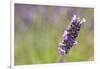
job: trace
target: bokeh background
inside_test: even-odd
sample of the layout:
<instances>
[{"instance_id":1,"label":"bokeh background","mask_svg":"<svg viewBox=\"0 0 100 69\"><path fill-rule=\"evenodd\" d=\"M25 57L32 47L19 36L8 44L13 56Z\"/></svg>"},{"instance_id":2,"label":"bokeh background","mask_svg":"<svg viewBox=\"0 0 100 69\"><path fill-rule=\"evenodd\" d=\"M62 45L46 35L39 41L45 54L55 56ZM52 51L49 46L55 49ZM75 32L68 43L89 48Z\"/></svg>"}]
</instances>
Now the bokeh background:
<instances>
[{"instance_id":1,"label":"bokeh background","mask_svg":"<svg viewBox=\"0 0 100 69\"><path fill-rule=\"evenodd\" d=\"M74 14L79 15L77 16L83 17L86 19L86 23L83 24L79 35L77 39L78 43L77 45L73 47L65 57L64 60L66 62L74 62L93 61L94 59L94 10L93 8L83 7L75 7L59 6L41 5L22 4L17 4L17 2L14 7L15 7L15 11L14 16L15 20L14 26L15 30L14 32L15 36L14 45L15 43L14 50L14 64L17 65L21 65L38 64L56 63L59 63L60 58L61 58L58 52L58 43L63 39L62 36L63 33L65 28L70 24L71 19L73 15Z\"/></svg>"}]
</instances>

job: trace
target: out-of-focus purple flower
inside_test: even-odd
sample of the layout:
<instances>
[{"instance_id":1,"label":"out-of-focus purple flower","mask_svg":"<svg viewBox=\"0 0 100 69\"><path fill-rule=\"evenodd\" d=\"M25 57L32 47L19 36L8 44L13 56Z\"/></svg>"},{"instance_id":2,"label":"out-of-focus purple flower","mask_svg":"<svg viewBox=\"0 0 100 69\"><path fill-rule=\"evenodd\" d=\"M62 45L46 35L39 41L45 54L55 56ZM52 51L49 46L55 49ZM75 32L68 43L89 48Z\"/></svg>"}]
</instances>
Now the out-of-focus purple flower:
<instances>
[{"instance_id":1,"label":"out-of-focus purple flower","mask_svg":"<svg viewBox=\"0 0 100 69\"><path fill-rule=\"evenodd\" d=\"M65 56L63 55L67 54L70 49L71 48L77 44L76 37L78 36L81 26L81 24L85 22L86 21L85 18L81 19L82 18L75 16L77 15L73 15L71 22L71 24L64 32L63 37L63 41L59 43L59 47L58 48L60 55Z\"/></svg>"}]
</instances>

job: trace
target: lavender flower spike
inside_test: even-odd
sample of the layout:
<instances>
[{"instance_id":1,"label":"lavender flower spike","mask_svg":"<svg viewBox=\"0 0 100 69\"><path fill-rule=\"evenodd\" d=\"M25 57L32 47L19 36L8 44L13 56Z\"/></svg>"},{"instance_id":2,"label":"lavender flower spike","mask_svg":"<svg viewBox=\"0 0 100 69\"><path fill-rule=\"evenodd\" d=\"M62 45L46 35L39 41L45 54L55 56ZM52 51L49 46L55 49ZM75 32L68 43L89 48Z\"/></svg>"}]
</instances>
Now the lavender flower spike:
<instances>
[{"instance_id":1,"label":"lavender flower spike","mask_svg":"<svg viewBox=\"0 0 100 69\"><path fill-rule=\"evenodd\" d=\"M58 49L61 56L63 56L68 53L71 48L77 44L76 37L78 37L78 36L82 23L86 22L85 18L80 19L82 18L75 16L77 15L73 15L71 22L71 25L66 29L65 30L63 36L63 38L62 42L59 43Z\"/></svg>"}]
</instances>

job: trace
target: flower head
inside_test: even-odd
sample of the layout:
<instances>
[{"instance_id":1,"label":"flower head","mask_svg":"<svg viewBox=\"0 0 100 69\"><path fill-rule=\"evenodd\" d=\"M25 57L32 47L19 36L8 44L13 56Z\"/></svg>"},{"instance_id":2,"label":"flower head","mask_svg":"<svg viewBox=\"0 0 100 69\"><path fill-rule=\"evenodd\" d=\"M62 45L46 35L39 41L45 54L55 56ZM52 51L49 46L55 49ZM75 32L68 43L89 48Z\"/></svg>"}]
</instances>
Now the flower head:
<instances>
[{"instance_id":1,"label":"flower head","mask_svg":"<svg viewBox=\"0 0 100 69\"><path fill-rule=\"evenodd\" d=\"M82 18L75 16L77 15L73 15L71 23L71 25L67 28L68 29L64 31L63 37L63 41L59 43L59 47L58 48L60 55L64 55L67 54L70 49L71 48L77 44L76 37L78 36L81 26L82 23L86 22L85 18L80 19Z\"/></svg>"}]
</instances>

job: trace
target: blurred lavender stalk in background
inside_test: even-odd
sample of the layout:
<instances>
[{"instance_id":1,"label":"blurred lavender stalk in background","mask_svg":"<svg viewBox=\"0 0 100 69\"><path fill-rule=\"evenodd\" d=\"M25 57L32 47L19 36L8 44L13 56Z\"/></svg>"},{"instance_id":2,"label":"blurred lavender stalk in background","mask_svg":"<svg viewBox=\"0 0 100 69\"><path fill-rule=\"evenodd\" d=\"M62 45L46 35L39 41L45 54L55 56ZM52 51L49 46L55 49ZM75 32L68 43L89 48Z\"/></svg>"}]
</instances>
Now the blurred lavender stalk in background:
<instances>
[{"instance_id":1,"label":"blurred lavender stalk in background","mask_svg":"<svg viewBox=\"0 0 100 69\"><path fill-rule=\"evenodd\" d=\"M63 35L63 39L59 44L59 45L58 49L61 56L60 62L64 62L64 58L65 54L67 54L71 48L77 44L76 37L78 36L81 26L82 23L86 22L85 18L80 19L82 18L75 16L77 15L73 15L71 22L71 25L66 29L65 30Z\"/></svg>"}]
</instances>

